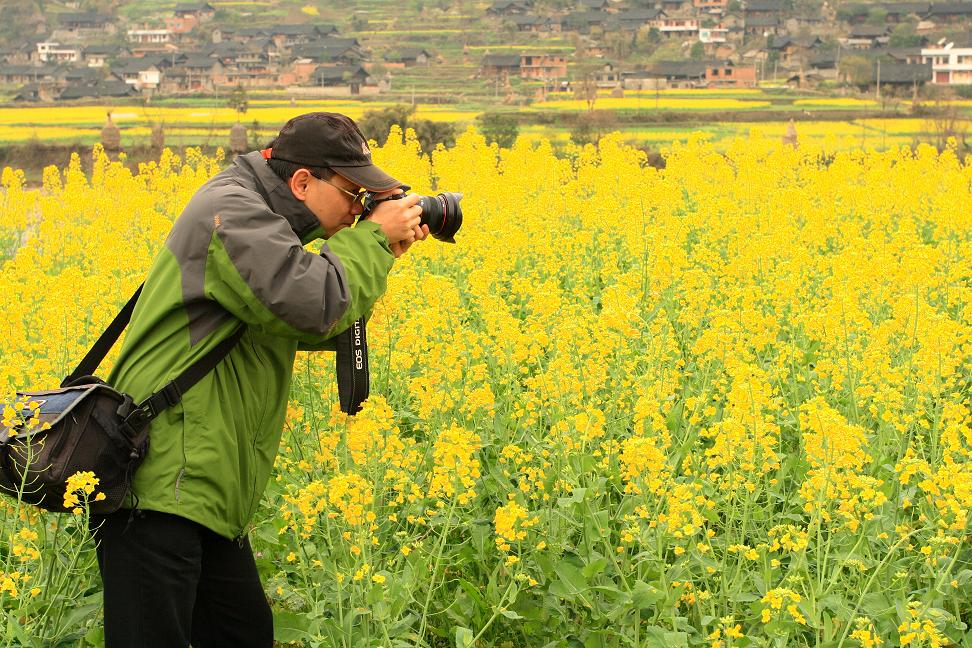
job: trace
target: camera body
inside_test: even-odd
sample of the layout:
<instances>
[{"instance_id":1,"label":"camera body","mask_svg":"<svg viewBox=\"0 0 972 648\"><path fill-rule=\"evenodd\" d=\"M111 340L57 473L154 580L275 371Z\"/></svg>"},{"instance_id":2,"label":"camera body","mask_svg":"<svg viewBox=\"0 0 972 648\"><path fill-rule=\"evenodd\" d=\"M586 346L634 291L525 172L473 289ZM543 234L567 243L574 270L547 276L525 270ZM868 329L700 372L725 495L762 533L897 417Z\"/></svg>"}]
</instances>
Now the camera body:
<instances>
[{"instance_id":1,"label":"camera body","mask_svg":"<svg viewBox=\"0 0 972 648\"><path fill-rule=\"evenodd\" d=\"M449 192L443 192L433 196L421 196L418 205L422 208L421 225L428 225L429 231L433 238L444 242L455 243L455 235L462 225L462 211L459 202L463 197L463 193ZM402 185L403 193L398 194L379 199L375 199L371 193L367 194L364 201L364 207L361 218L366 219L377 204L390 200L399 200L404 198L410 186Z\"/></svg>"}]
</instances>

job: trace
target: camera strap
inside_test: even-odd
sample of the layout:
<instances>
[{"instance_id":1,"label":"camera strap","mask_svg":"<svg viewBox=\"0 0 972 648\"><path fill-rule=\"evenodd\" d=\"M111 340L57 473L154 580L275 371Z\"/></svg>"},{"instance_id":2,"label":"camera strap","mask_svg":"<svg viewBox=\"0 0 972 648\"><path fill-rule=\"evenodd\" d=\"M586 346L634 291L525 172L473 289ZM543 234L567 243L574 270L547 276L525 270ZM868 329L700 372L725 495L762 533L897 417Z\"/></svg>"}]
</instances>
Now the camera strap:
<instances>
[{"instance_id":1,"label":"camera strap","mask_svg":"<svg viewBox=\"0 0 972 648\"><path fill-rule=\"evenodd\" d=\"M365 320L363 316L357 320L346 330L336 336L336 372L341 410L347 414L354 415L360 411L362 402L368 397L370 382Z\"/></svg>"}]
</instances>

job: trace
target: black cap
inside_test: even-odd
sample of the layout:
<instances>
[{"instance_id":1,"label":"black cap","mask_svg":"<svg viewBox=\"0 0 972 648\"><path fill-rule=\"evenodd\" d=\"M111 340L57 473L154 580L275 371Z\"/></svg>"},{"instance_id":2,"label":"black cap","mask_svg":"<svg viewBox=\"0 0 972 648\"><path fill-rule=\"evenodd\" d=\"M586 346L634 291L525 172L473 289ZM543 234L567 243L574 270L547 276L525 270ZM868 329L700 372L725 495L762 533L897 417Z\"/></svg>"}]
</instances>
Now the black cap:
<instances>
[{"instance_id":1,"label":"black cap","mask_svg":"<svg viewBox=\"0 0 972 648\"><path fill-rule=\"evenodd\" d=\"M343 114L324 112L314 112L297 116L286 123L280 131L271 148L264 151L264 158L277 159L311 167L328 167L353 182L370 191L383 191L399 187L402 183L381 170L373 163L370 149L365 138L353 120Z\"/></svg>"}]
</instances>

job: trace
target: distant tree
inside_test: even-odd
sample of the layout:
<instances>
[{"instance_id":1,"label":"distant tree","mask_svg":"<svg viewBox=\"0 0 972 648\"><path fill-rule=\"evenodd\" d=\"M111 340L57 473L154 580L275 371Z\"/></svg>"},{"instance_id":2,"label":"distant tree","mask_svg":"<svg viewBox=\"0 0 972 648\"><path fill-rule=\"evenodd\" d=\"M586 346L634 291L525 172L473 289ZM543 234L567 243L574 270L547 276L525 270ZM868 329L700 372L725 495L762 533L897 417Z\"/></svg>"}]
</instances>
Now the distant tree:
<instances>
[{"instance_id":1,"label":"distant tree","mask_svg":"<svg viewBox=\"0 0 972 648\"><path fill-rule=\"evenodd\" d=\"M518 135L518 124L514 118L506 114L494 112L488 112L478 116L479 128L486 140L490 142L496 142L500 147L507 148L511 147L514 143Z\"/></svg>"},{"instance_id":2,"label":"distant tree","mask_svg":"<svg viewBox=\"0 0 972 648\"><path fill-rule=\"evenodd\" d=\"M870 60L865 57L858 55L849 55L841 58L838 71L840 75L844 78L846 82L859 87L865 87L870 83L872 71L872 64Z\"/></svg>"},{"instance_id":3,"label":"distant tree","mask_svg":"<svg viewBox=\"0 0 972 648\"><path fill-rule=\"evenodd\" d=\"M866 21L868 24L875 25L886 25L887 11L880 7L873 7L869 9Z\"/></svg>"},{"instance_id":4,"label":"distant tree","mask_svg":"<svg viewBox=\"0 0 972 648\"><path fill-rule=\"evenodd\" d=\"M357 122L363 134L368 138L376 141L383 146L387 141L390 130L393 125L398 125L404 130L411 127L415 132L423 151L429 152L433 150L439 142L449 147L455 143L455 128L450 124L443 122L436 122L414 118L415 106L397 105L382 109L366 111Z\"/></svg>"},{"instance_id":5,"label":"distant tree","mask_svg":"<svg viewBox=\"0 0 972 648\"><path fill-rule=\"evenodd\" d=\"M439 122L428 120L413 120L409 125L414 131L423 151L430 152L435 149L436 145L441 144L447 147L452 147L455 143L456 130L452 124L445 122Z\"/></svg>"},{"instance_id":6,"label":"distant tree","mask_svg":"<svg viewBox=\"0 0 972 648\"><path fill-rule=\"evenodd\" d=\"M247 112L248 108L248 100L246 91L241 84L238 84L229 94L226 101L228 107L233 109L237 114L237 121L239 121L241 116Z\"/></svg>"},{"instance_id":7,"label":"distant tree","mask_svg":"<svg viewBox=\"0 0 972 648\"><path fill-rule=\"evenodd\" d=\"M571 139L578 144L595 144L604 136L616 128L617 124L617 118L615 112L600 110L578 115L576 121L570 131Z\"/></svg>"},{"instance_id":8,"label":"distant tree","mask_svg":"<svg viewBox=\"0 0 972 648\"><path fill-rule=\"evenodd\" d=\"M704 44L700 41L696 41L692 46L690 50L690 58L694 60L701 60L705 58L705 49Z\"/></svg>"},{"instance_id":9,"label":"distant tree","mask_svg":"<svg viewBox=\"0 0 972 648\"><path fill-rule=\"evenodd\" d=\"M589 58L591 59L582 60L575 66L574 95L575 99L585 101L589 112L593 111L597 98L597 76L604 63L600 59Z\"/></svg>"},{"instance_id":10,"label":"distant tree","mask_svg":"<svg viewBox=\"0 0 972 648\"><path fill-rule=\"evenodd\" d=\"M361 118L356 122L364 135L368 138L377 141L381 146L386 142L391 126L398 124L403 130L408 127L409 120L415 110L415 106L396 105L387 108L365 111Z\"/></svg>"},{"instance_id":11,"label":"distant tree","mask_svg":"<svg viewBox=\"0 0 972 648\"><path fill-rule=\"evenodd\" d=\"M906 23L901 23L894 27L891 33L889 43L889 47L915 47L922 45L922 37L916 33L914 25Z\"/></svg>"}]
</instances>

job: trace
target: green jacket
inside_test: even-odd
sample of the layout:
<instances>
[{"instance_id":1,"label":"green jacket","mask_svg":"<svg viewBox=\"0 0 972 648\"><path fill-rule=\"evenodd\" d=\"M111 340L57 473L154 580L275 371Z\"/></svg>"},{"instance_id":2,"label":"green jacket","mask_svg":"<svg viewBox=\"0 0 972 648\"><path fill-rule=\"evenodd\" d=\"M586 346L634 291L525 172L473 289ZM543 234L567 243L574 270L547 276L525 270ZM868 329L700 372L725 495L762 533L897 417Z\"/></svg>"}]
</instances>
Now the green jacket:
<instances>
[{"instance_id":1,"label":"green jacket","mask_svg":"<svg viewBox=\"0 0 972 648\"><path fill-rule=\"evenodd\" d=\"M266 486L280 442L296 351L333 348L328 340L370 311L386 287L386 278L394 259L386 237L373 222L366 221L333 235L316 255L302 246L324 234L317 219L266 164L258 151L237 158L234 164L201 187L174 224L164 246L151 267L135 309L121 353L107 382L139 401L161 388L236 329L241 321L248 326L240 342L214 370L184 394L181 403L162 412L151 424L148 456L135 474L128 506L176 514L195 521L230 539L242 535Z\"/></svg>"}]
</instances>

